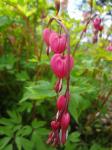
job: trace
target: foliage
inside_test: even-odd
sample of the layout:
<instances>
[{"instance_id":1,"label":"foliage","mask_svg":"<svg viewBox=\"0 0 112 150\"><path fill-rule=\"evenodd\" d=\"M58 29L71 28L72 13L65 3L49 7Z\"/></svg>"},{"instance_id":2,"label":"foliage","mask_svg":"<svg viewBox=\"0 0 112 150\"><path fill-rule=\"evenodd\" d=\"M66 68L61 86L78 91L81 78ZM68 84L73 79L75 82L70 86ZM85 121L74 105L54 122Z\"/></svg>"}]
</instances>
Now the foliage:
<instances>
[{"instance_id":1,"label":"foliage","mask_svg":"<svg viewBox=\"0 0 112 150\"><path fill-rule=\"evenodd\" d=\"M50 59L45 53L45 46L42 39L42 32L48 21L50 16L55 14L54 6L47 3L46 0L0 0L0 103L1 101L0 110L0 150L48 150L55 150L55 148L46 145L46 141L50 127L49 123L51 117L53 117L55 111L55 103L57 96L53 90L53 86L56 80L50 70L49 63ZM112 89L112 52L106 51L106 48L108 44L108 39L104 39L102 35L96 45L90 42L81 42L77 50L74 58L75 62L75 66L71 74L71 84L70 88L71 92L71 99L69 108L72 118L68 139L66 145L59 148L59 149L72 150L76 149L79 150L112 150L112 122L108 121L109 114L111 114L110 109L112 101L112 95L107 95ZM62 14L63 21L64 23L70 31L71 39L71 50L73 53L74 48L80 37L80 33L84 27L78 20L72 19L66 14ZM101 14L103 12L107 13L111 10L111 6L106 6L105 10L94 2L94 9L98 10ZM110 35L112 30L110 26L107 30L106 34ZM56 30L58 30L58 26L53 22L52 27ZM90 39L92 35L88 33L85 35ZM107 117L105 120L105 114ZM107 118L107 124L105 123Z\"/></svg>"}]
</instances>

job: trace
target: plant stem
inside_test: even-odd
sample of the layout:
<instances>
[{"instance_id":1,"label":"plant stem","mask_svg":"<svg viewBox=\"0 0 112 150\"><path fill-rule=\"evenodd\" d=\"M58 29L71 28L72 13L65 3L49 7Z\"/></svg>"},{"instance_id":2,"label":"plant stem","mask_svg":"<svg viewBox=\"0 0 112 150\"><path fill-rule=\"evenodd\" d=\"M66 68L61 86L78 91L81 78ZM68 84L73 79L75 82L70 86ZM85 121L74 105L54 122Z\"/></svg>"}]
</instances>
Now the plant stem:
<instances>
[{"instance_id":1,"label":"plant stem","mask_svg":"<svg viewBox=\"0 0 112 150\"><path fill-rule=\"evenodd\" d=\"M32 108L32 120L34 120L36 116L36 102L35 101L31 104L33 105Z\"/></svg>"},{"instance_id":2,"label":"plant stem","mask_svg":"<svg viewBox=\"0 0 112 150\"><path fill-rule=\"evenodd\" d=\"M77 42L73 52L73 56L75 56L76 51L82 39L82 38L88 27L88 26L93 18L97 15L96 14L94 15L91 17L91 15L85 26L83 30L80 35L79 41Z\"/></svg>"}]
</instances>

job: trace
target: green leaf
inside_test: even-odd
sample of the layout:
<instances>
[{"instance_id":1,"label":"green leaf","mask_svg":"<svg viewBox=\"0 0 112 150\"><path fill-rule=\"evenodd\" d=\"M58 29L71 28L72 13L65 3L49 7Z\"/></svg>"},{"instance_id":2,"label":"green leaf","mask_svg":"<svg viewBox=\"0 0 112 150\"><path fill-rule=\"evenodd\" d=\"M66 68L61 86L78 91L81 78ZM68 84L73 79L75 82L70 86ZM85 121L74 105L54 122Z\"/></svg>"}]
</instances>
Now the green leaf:
<instances>
[{"instance_id":1,"label":"green leaf","mask_svg":"<svg viewBox=\"0 0 112 150\"><path fill-rule=\"evenodd\" d=\"M42 136L42 135L46 136L44 135L48 135L49 131L48 129L44 128L39 128L36 130L37 134Z\"/></svg>"},{"instance_id":2,"label":"green leaf","mask_svg":"<svg viewBox=\"0 0 112 150\"><path fill-rule=\"evenodd\" d=\"M78 132L73 132L73 133L69 135L69 140L72 142L79 142L80 140L80 133Z\"/></svg>"},{"instance_id":3,"label":"green leaf","mask_svg":"<svg viewBox=\"0 0 112 150\"><path fill-rule=\"evenodd\" d=\"M36 12L36 8L33 8L33 9L27 12L26 15L28 17L32 15Z\"/></svg>"},{"instance_id":4,"label":"green leaf","mask_svg":"<svg viewBox=\"0 0 112 150\"><path fill-rule=\"evenodd\" d=\"M12 137L13 135L14 130L13 132L13 130L14 126L0 126L0 134L2 135L6 135Z\"/></svg>"},{"instance_id":5,"label":"green leaf","mask_svg":"<svg viewBox=\"0 0 112 150\"><path fill-rule=\"evenodd\" d=\"M34 120L32 123L32 127L36 129L42 127L47 123L43 121Z\"/></svg>"},{"instance_id":6,"label":"green leaf","mask_svg":"<svg viewBox=\"0 0 112 150\"><path fill-rule=\"evenodd\" d=\"M13 150L12 144L10 144L6 146L3 150Z\"/></svg>"},{"instance_id":7,"label":"green leaf","mask_svg":"<svg viewBox=\"0 0 112 150\"><path fill-rule=\"evenodd\" d=\"M0 121L0 125L6 125L9 126L7 125L11 126L13 124L11 120L6 118L1 118Z\"/></svg>"},{"instance_id":8,"label":"green leaf","mask_svg":"<svg viewBox=\"0 0 112 150\"><path fill-rule=\"evenodd\" d=\"M106 150L106 149L102 147L98 144L96 144L96 143L92 145L90 149L91 150Z\"/></svg>"},{"instance_id":9,"label":"green leaf","mask_svg":"<svg viewBox=\"0 0 112 150\"><path fill-rule=\"evenodd\" d=\"M11 139L11 137L5 137L1 139L0 140L0 149L3 150L1 149L5 148L5 145L6 147L8 143Z\"/></svg>"},{"instance_id":10,"label":"green leaf","mask_svg":"<svg viewBox=\"0 0 112 150\"><path fill-rule=\"evenodd\" d=\"M41 150L55 150L57 149L46 144L47 136L38 134L38 131L37 133L38 130L34 130L33 134L32 135L31 140L33 143L33 149L38 150L38 149Z\"/></svg>"},{"instance_id":11,"label":"green leaf","mask_svg":"<svg viewBox=\"0 0 112 150\"><path fill-rule=\"evenodd\" d=\"M18 2L20 5L24 5L25 3L25 1L23 0L18 0Z\"/></svg>"},{"instance_id":12,"label":"green leaf","mask_svg":"<svg viewBox=\"0 0 112 150\"><path fill-rule=\"evenodd\" d=\"M13 131L14 132L15 132L21 129L22 125L21 123L20 125L16 125L16 127L14 124Z\"/></svg>"},{"instance_id":13,"label":"green leaf","mask_svg":"<svg viewBox=\"0 0 112 150\"><path fill-rule=\"evenodd\" d=\"M4 28L9 26L12 22L9 18L10 17L4 16L0 16L0 30L4 29Z\"/></svg>"},{"instance_id":14,"label":"green leaf","mask_svg":"<svg viewBox=\"0 0 112 150\"><path fill-rule=\"evenodd\" d=\"M33 143L29 140L25 138L21 137L22 146L24 149L25 150L32 150L33 148Z\"/></svg>"},{"instance_id":15,"label":"green leaf","mask_svg":"<svg viewBox=\"0 0 112 150\"><path fill-rule=\"evenodd\" d=\"M39 136L37 132L33 132L32 137L32 139L31 139L34 144L34 148L36 149L43 150L47 150L45 143L42 141L42 137L40 135Z\"/></svg>"},{"instance_id":16,"label":"green leaf","mask_svg":"<svg viewBox=\"0 0 112 150\"><path fill-rule=\"evenodd\" d=\"M16 139L16 144L18 148L18 150L21 150L23 148L25 150L32 150L33 148L33 143L29 140L23 137L21 137L17 136Z\"/></svg>"},{"instance_id":17,"label":"green leaf","mask_svg":"<svg viewBox=\"0 0 112 150\"><path fill-rule=\"evenodd\" d=\"M14 64L16 61L16 59L13 54L9 54L7 55L3 55L0 60L0 70L3 70L4 68L8 70L13 69Z\"/></svg>"},{"instance_id":18,"label":"green leaf","mask_svg":"<svg viewBox=\"0 0 112 150\"><path fill-rule=\"evenodd\" d=\"M71 143L72 142L67 141L65 145L65 149L63 150L75 150L76 149L76 145Z\"/></svg>"},{"instance_id":19,"label":"green leaf","mask_svg":"<svg viewBox=\"0 0 112 150\"><path fill-rule=\"evenodd\" d=\"M81 96L79 92L75 90L76 89L72 87L71 92L71 98L69 108L69 110L71 114L78 123L79 118L81 114L81 112L82 114L84 110L85 111L88 107L89 109L90 104L91 104L90 100L86 99L88 98L85 99L85 98Z\"/></svg>"},{"instance_id":20,"label":"green leaf","mask_svg":"<svg viewBox=\"0 0 112 150\"><path fill-rule=\"evenodd\" d=\"M39 100L37 101L42 100L44 100L46 98L51 98L56 96L56 94L53 90L53 87L49 82L40 80L40 82L39 80L36 84L34 83L28 84L30 85L26 87L26 90L24 94L22 100L21 98L20 102L23 102L29 99L34 100Z\"/></svg>"},{"instance_id":21,"label":"green leaf","mask_svg":"<svg viewBox=\"0 0 112 150\"><path fill-rule=\"evenodd\" d=\"M30 80L29 79L29 77L27 72L26 71L22 71L22 72L16 74L16 76L17 80L22 81Z\"/></svg>"},{"instance_id":22,"label":"green leaf","mask_svg":"<svg viewBox=\"0 0 112 150\"><path fill-rule=\"evenodd\" d=\"M16 124L17 124L21 123L22 119L19 113L13 110L14 111L7 111L8 115L11 117L11 121Z\"/></svg>"},{"instance_id":23,"label":"green leaf","mask_svg":"<svg viewBox=\"0 0 112 150\"><path fill-rule=\"evenodd\" d=\"M22 150L22 148L21 137L19 137L17 136L15 140L18 150Z\"/></svg>"},{"instance_id":24,"label":"green leaf","mask_svg":"<svg viewBox=\"0 0 112 150\"><path fill-rule=\"evenodd\" d=\"M31 134L32 130L33 129L29 126L27 125L23 127L17 132L17 134L15 135L20 136L27 136Z\"/></svg>"}]
</instances>

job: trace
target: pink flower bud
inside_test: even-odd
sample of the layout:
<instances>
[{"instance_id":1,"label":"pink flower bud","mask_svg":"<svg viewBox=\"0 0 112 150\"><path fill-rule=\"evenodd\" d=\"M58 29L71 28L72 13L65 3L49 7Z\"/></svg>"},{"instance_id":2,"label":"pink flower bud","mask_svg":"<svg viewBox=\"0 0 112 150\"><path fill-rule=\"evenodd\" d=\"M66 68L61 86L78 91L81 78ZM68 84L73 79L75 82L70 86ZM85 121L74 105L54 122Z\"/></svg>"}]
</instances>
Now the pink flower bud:
<instances>
[{"instance_id":1,"label":"pink flower bud","mask_svg":"<svg viewBox=\"0 0 112 150\"><path fill-rule=\"evenodd\" d=\"M68 127L70 123L70 117L69 113L64 113L61 119L61 128L62 130L66 130Z\"/></svg>"},{"instance_id":2,"label":"pink flower bud","mask_svg":"<svg viewBox=\"0 0 112 150\"><path fill-rule=\"evenodd\" d=\"M103 26L100 25L99 27L99 31L102 31L103 30Z\"/></svg>"},{"instance_id":3,"label":"pink flower bud","mask_svg":"<svg viewBox=\"0 0 112 150\"><path fill-rule=\"evenodd\" d=\"M93 24L94 28L98 29L96 28L99 27L101 23L101 18L97 17L93 20Z\"/></svg>"},{"instance_id":4,"label":"pink flower bud","mask_svg":"<svg viewBox=\"0 0 112 150\"><path fill-rule=\"evenodd\" d=\"M48 47L49 45L49 40L50 36L53 31L48 28L45 28L43 32L43 39L45 42Z\"/></svg>"},{"instance_id":5,"label":"pink flower bud","mask_svg":"<svg viewBox=\"0 0 112 150\"><path fill-rule=\"evenodd\" d=\"M51 48L54 53L60 53L64 52L64 51L66 48L66 42L67 44L66 35L64 34L60 35L57 33L52 33L50 37L49 41Z\"/></svg>"},{"instance_id":6,"label":"pink flower bud","mask_svg":"<svg viewBox=\"0 0 112 150\"><path fill-rule=\"evenodd\" d=\"M102 22L101 18L98 17L93 20L93 24L94 28L98 31L102 31L103 30L103 26L101 24L101 20Z\"/></svg>"},{"instance_id":7,"label":"pink flower bud","mask_svg":"<svg viewBox=\"0 0 112 150\"><path fill-rule=\"evenodd\" d=\"M67 76L68 72L68 55L63 56L60 54L55 54L51 59L51 63L50 61L51 67L54 73L58 78L62 78ZM71 55L70 58L70 71L72 69L74 64L74 61Z\"/></svg>"},{"instance_id":8,"label":"pink flower bud","mask_svg":"<svg viewBox=\"0 0 112 150\"><path fill-rule=\"evenodd\" d=\"M59 122L55 121L52 121L51 123L51 127L53 130L57 130L59 127Z\"/></svg>"},{"instance_id":9,"label":"pink flower bud","mask_svg":"<svg viewBox=\"0 0 112 150\"><path fill-rule=\"evenodd\" d=\"M59 111L60 109L60 111L64 109L66 102L66 97L63 95L59 97L57 101L57 107Z\"/></svg>"}]
</instances>

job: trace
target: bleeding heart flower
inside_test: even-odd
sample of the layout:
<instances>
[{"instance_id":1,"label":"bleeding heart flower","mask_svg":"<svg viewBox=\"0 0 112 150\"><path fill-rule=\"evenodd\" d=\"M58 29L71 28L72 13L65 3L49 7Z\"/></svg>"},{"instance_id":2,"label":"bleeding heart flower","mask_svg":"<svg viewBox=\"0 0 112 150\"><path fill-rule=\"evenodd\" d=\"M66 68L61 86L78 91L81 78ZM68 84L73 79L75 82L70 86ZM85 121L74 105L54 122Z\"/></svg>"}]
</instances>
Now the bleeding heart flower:
<instances>
[{"instance_id":1,"label":"bleeding heart flower","mask_svg":"<svg viewBox=\"0 0 112 150\"><path fill-rule=\"evenodd\" d=\"M101 24L101 18L97 17L93 20L93 21L95 25L97 25Z\"/></svg>"},{"instance_id":2,"label":"bleeding heart flower","mask_svg":"<svg viewBox=\"0 0 112 150\"><path fill-rule=\"evenodd\" d=\"M70 116L68 112L66 113L64 113L61 119L61 129L67 129L70 123Z\"/></svg>"},{"instance_id":3,"label":"bleeding heart flower","mask_svg":"<svg viewBox=\"0 0 112 150\"><path fill-rule=\"evenodd\" d=\"M102 31L103 30L103 26L100 25L99 27L99 31Z\"/></svg>"},{"instance_id":4,"label":"bleeding heart flower","mask_svg":"<svg viewBox=\"0 0 112 150\"><path fill-rule=\"evenodd\" d=\"M64 52L64 51L66 48L67 40L66 39L66 35L64 34L60 35L57 33L52 33L50 37L49 41L51 48L51 50L55 53L60 53Z\"/></svg>"},{"instance_id":5,"label":"bleeding heart flower","mask_svg":"<svg viewBox=\"0 0 112 150\"><path fill-rule=\"evenodd\" d=\"M54 120L54 121L51 122L51 127L53 130L57 130L58 129L60 124L58 123L60 122L58 122Z\"/></svg>"},{"instance_id":6,"label":"bleeding heart flower","mask_svg":"<svg viewBox=\"0 0 112 150\"><path fill-rule=\"evenodd\" d=\"M59 111L63 110L65 106L66 102L66 98L63 94L61 97L60 95L57 101L57 107Z\"/></svg>"},{"instance_id":7,"label":"bleeding heart flower","mask_svg":"<svg viewBox=\"0 0 112 150\"><path fill-rule=\"evenodd\" d=\"M96 30L101 31L103 30L103 26L101 24L101 20L102 22L101 18L97 17L93 20L93 25Z\"/></svg>"},{"instance_id":8,"label":"bleeding heart flower","mask_svg":"<svg viewBox=\"0 0 112 150\"><path fill-rule=\"evenodd\" d=\"M50 36L53 31L48 28L45 28L43 32L43 38L47 46L49 46L49 40Z\"/></svg>"},{"instance_id":9,"label":"bleeding heart flower","mask_svg":"<svg viewBox=\"0 0 112 150\"><path fill-rule=\"evenodd\" d=\"M95 28L96 27L100 25L101 23L101 18L97 17L93 20L93 24Z\"/></svg>"},{"instance_id":10,"label":"bleeding heart flower","mask_svg":"<svg viewBox=\"0 0 112 150\"><path fill-rule=\"evenodd\" d=\"M62 133L61 142L63 145L66 141L66 135L68 127L70 123L70 116L68 112L66 113L64 113L61 120L61 127Z\"/></svg>"},{"instance_id":11,"label":"bleeding heart flower","mask_svg":"<svg viewBox=\"0 0 112 150\"><path fill-rule=\"evenodd\" d=\"M68 55L63 56L60 54L55 54L51 59L51 63L50 61L51 67L55 75L59 78L63 78L67 76L68 72ZM70 72L71 70L72 69L74 65L74 61L72 56L70 56Z\"/></svg>"}]
</instances>

